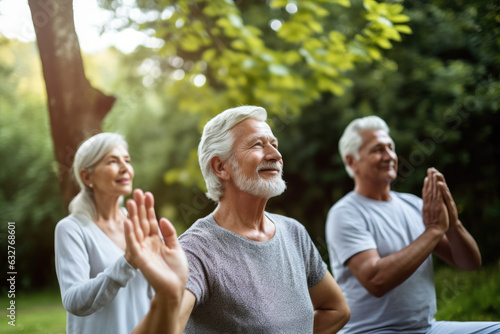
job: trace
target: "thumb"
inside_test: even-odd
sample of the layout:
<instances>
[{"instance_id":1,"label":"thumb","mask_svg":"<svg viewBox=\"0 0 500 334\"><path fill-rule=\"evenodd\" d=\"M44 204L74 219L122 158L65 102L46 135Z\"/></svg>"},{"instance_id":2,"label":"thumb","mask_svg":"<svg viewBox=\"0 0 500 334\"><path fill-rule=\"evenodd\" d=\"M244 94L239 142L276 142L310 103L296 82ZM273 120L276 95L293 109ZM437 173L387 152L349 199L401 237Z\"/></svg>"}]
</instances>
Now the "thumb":
<instances>
[{"instance_id":1,"label":"thumb","mask_svg":"<svg viewBox=\"0 0 500 334\"><path fill-rule=\"evenodd\" d=\"M165 245L170 248L174 248L178 247L178 243L176 231L173 225L169 220L165 218L161 218L159 223L161 232L164 239Z\"/></svg>"}]
</instances>

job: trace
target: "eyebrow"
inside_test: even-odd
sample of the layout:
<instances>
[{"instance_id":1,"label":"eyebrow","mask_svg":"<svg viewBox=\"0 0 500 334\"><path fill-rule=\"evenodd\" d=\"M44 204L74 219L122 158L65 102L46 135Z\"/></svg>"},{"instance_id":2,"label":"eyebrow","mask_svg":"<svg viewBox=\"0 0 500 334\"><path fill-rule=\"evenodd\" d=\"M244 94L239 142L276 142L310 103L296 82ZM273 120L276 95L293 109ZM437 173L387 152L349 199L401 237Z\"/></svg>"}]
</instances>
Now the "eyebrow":
<instances>
[{"instance_id":1,"label":"eyebrow","mask_svg":"<svg viewBox=\"0 0 500 334\"><path fill-rule=\"evenodd\" d=\"M119 155L121 156L115 155L110 155L106 158L109 159L119 159L121 157L126 158L130 158L130 155L128 154L126 155Z\"/></svg>"},{"instance_id":2,"label":"eyebrow","mask_svg":"<svg viewBox=\"0 0 500 334\"><path fill-rule=\"evenodd\" d=\"M267 140L271 142L274 142L278 143L278 139L276 137L267 135L255 135L257 136L253 136L249 141L249 142L253 142L261 140L263 141L267 139Z\"/></svg>"},{"instance_id":3,"label":"eyebrow","mask_svg":"<svg viewBox=\"0 0 500 334\"><path fill-rule=\"evenodd\" d=\"M370 147L370 150L376 149L380 147L391 146L393 147L395 145L393 141L391 139L391 141L384 143L385 142L380 142Z\"/></svg>"}]
</instances>

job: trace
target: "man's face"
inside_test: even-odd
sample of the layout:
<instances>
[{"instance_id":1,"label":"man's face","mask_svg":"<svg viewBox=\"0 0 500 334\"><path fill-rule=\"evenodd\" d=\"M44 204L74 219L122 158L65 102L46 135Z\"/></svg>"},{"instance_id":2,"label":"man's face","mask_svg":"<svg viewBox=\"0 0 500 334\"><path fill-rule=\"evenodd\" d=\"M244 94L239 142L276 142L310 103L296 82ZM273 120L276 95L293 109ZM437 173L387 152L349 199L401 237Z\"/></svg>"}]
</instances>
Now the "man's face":
<instances>
[{"instance_id":1,"label":"man's face","mask_svg":"<svg viewBox=\"0 0 500 334\"><path fill-rule=\"evenodd\" d=\"M358 182L368 181L373 182L384 182L391 183L397 176L397 165L398 161L397 156L394 150L394 143L390 136L383 130L377 130L369 129L359 132L362 139L362 144L359 150L359 159L354 161L351 168L353 169L357 183Z\"/></svg>"},{"instance_id":2,"label":"man's face","mask_svg":"<svg viewBox=\"0 0 500 334\"><path fill-rule=\"evenodd\" d=\"M285 183L282 178L282 170L283 164L282 157L278 150L278 143L267 123L253 119L247 119L237 125L232 129L235 139L233 147L233 156L230 160L232 172L232 179L237 188L243 191L259 197L268 198L276 196L282 193L286 187Z\"/></svg>"}]
</instances>

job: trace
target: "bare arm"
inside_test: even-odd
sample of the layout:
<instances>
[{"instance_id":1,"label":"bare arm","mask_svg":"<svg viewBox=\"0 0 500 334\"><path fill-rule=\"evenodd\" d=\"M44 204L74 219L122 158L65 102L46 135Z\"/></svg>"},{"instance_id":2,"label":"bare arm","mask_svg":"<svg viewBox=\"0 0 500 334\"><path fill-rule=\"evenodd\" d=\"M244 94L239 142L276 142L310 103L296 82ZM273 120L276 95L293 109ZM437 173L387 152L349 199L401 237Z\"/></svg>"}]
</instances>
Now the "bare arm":
<instances>
[{"instance_id":1,"label":"bare arm","mask_svg":"<svg viewBox=\"0 0 500 334\"><path fill-rule=\"evenodd\" d=\"M318 284L311 288L309 290L314 309L314 333L337 333L348 321L350 317L350 310L341 290L330 273L328 271L322 280Z\"/></svg>"},{"instance_id":2,"label":"bare arm","mask_svg":"<svg viewBox=\"0 0 500 334\"><path fill-rule=\"evenodd\" d=\"M471 270L478 269L481 265L481 255L478 246L474 239L464 227L458 218L458 212L455 203L447 185L443 175L437 172L440 187L448 210L450 225L448 231L434 251L435 254L456 268L464 270Z\"/></svg>"},{"instance_id":3,"label":"bare arm","mask_svg":"<svg viewBox=\"0 0 500 334\"><path fill-rule=\"evenodd\" d=\"M125 225L125 234L127 245L125 257L132 266L139 269L154 289L156 293L152 300L150 309L148 313L134 330L134 333L178 333L182 331L179 316L180 309L188 274L188 265L186 257L177 240L177 236L173 225L167 220L162 218L159 224L164 240L163 242L159 235L158 224L154 211L154 200L152 194L148 193L144 194L141 190L134 190L134 200L126 201L130 219Z\"/></svg>"},{"instance_id":4,"label":"bare arm","mask_svg":"<svg viewBox=\"0 0 500 334\"><path fill-rule=\"evenodd\" d=\"M406 247L397 252L382 258L379 254L377 250L373 249L361 252L351 257L346 264L354 275L367 290L376 297L380 297L402 283L412 275L428 257L434 250L448 229L449 220L445 204L439 189L437 177L434 169L429 169L428 176L424 181L423 194L424 207L423 208L423 218L426 229L416 240Z\"/></svg>"}]
</instances>

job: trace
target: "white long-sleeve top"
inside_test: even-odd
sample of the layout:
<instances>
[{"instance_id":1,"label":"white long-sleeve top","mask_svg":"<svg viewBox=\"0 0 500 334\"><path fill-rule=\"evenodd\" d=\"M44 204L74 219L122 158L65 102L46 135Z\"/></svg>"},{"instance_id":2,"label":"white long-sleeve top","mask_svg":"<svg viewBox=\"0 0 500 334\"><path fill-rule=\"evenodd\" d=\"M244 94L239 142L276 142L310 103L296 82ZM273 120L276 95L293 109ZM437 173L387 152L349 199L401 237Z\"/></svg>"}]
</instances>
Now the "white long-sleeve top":
<instances>
[{"instance_id":1,"label":"white long-sleeve top","mask_svg":"<svg viewBox=\"0 0 500 334\"><path fill-rule=\"evenodd\" d=\"M129 334L149 310L152 296L152 289L140 271L136 270L125 260L123 251L92 221L84 221L78 217L70 215L58 223L55 230L55 256L56 272L60 287L63 305L67 312L67 333L90 334L100 333L113 334Z\"/></svg>"}]
</instances>

